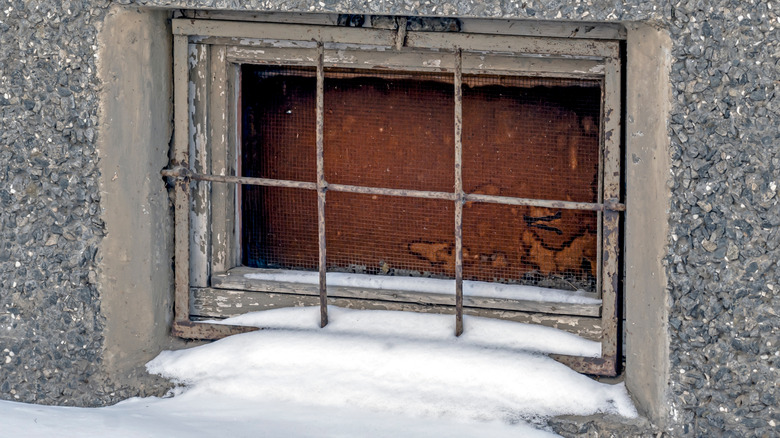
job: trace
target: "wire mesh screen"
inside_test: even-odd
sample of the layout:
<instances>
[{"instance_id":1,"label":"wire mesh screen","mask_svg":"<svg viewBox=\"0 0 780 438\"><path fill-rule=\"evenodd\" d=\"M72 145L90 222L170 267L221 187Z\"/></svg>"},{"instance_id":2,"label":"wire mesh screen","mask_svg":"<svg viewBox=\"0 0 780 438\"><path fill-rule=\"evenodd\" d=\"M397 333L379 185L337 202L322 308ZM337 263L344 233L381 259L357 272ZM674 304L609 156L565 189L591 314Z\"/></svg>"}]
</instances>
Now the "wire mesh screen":
<instances>
[{"instance_id":1,"label":"wire mesh screen","mask_svg":"<svg viewBox=\"0 0 780 438\"><path fill-rule=\"evenodd\" d=\"M601 82L478 75L463 75L463 186L466 193L584 202L598 202ZM339 69L324 69L324 161L326 182L364 187L449 192L454 191L454 82L451 74ZM464 279L595 291L597 268L597 212L469 202L462 211ZM327 270L373 274L453 278L455 269L455 222L453 201L342 192L328 189L325 210ZM315 182L316 178L316 77L314 68L242 67L242 133L241 170L243 176ZM314 270L318 269L317 193L313 190L244 186L241 191L242 257L246 266Z\"/></svg>"},{"instance_id":2,"label":"wire mesh screen","mask_svg":"<svg viewBox=\"0 0 780 438\"><path fill-rule=\"evenodd\" d=\"M316 178L316 116L315 112L316 92L316 69L287 67L244 65L241 71L241 90L242 144L240 168L242 176L314 182ZM252 267L270 267L304 269L317 269L317 212L316 193L304 190L243 185L241 189L241 218L242 264Z\"/></svg>"},{"instance_id":3,"label":"wire mesh screen","mask_svg":"<svg viewBox=\"0 0 780 438\"><path fill-rule=\"evenodd\" d=\"M470 193L581 202L597 202L599 154L599 120L601 93L598 81L503 76L463 75L463 177L464 191Z\"/></svg>"},{"instance_id":4,"label":"wire mesh screen","mask_svg":"<svg viewBox=\"0 0 780 438\"><path fill-rule=\"evenodd\" d=\"M245 266L264 268L279 268L309 270L317 270L318 263L317 192L310 190L275 187L251 186L243 186L241 211L242 215L242 262Z\"/></svg>"},{"instance_id":5,"label":"wire mesh screen","mask_svg":"<svg viewBox=\"0 0 780 438\"><path fill-rule=\"evenodd\" d=\"M325 178L330 183L403 189L438 191L452 191L454 182L454 102L453 79L452 74L400 73L366 70L326 69L325 74L324 116Z\"/></svg>"},{"instance_id":6,"label":"wire mesh screen","mask_svg":"<svg viewBox=\"0 0 780 438\"><path fill-rule=\"evenodd\" d=\"M597 212L469 202L464 205L463 216L463 241L464 279L508 283L528 284L567 290L582 290L594 292L596 288L597 262Z\"/></svg>"},{"instance_id":7,"label":"wire mesh screen","mask_svg":"<svg viewBox=\"0 0 780 438\"><path fill-rule=\"evenodd\" d=\"M454 278L454 206L451 201L335 192L329 192L326 207L326 226L327 270L332 271L341 271L374 274Z\"/></svg>"},{"instance_id":8,"label":"wire mesh screen","mask_svg":"<svg viewBox=\"0 0 780 438\"><path fill-rule=\"evenodd\" d=\"M242 176L315 182L316 176L316 115L315 111L316 99L316 68L307 68L245 65L242 69L242 88L241 92L242 114L242 143L241 166Z\"/></svg>"}]
</instances>

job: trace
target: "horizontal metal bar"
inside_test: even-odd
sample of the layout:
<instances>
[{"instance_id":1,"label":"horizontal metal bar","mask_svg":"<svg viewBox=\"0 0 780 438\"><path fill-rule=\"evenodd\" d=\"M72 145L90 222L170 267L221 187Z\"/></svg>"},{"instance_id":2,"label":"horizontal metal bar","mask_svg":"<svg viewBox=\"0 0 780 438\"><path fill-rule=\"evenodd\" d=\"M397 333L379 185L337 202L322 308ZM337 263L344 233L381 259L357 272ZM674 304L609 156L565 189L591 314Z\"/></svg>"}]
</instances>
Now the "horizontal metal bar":
<instances>
[{"instance_id":1,"label":"horizontal metal bar","mask_svg":"<svg viewBox=\"0 0 780 438\"><path fill-rule=\"evenodd\" d=\"M625 204L608 199L603 203L594 203L539 199L524 198L478 194L464 194L464 202L477 202L559 209L595 211L625 211ZM317 190L317 183L309 182L247 177L195 174L188 170L178 169L166 169L162 171L162 176L181 178L189 178L193 180L264 186L298 188L312 190ZM453 201L457 200L457 194L448 192L426 191L370 187L340 184L326 184L326 190L353 193L446 200Z\"/></svg>"},{"instance_id":2,"label":"horizontal metal bar","mask_svg":"<svg viewBox=\"0 0 780 438\"><path fill-rule=\"evenodd\" d=\"M298 188L312 190L317 190L317 183L311 182L273 179L250 177L245 177L218 175L210 175L194 173L187 169L178 168L174 169L165 169L161 172L164 177L185 178L198 181L206 181L247 185Z\"/></svg>"},{"instance_id":3,"label":"horizontal metal bar","mask_svg":"<svg viewBox=\"0 0 780 438\"><path fill-rule=\"evenodd\" d=\"M625 206L624 204L608 200L603 203L594 203L551 200L523 198L500 196L477 194L465 194L465 202L478 202L493 203L513 205L572 210L603 211L625 211Z\"/></svg>"},{"instance_id":4,"label":"horizontal metal bar","mask_svg":"<svg viewBox=\"0 0 780 438\"><path fill-rule=\"evenodd\" d=\"M328 184L328 190L343 192L379 195L419 198L449 200L453 201L457 199L454 193L430 191L424 191L400 189L380 188L358 186L338 184Z\"/></svg>"}]
</instances>

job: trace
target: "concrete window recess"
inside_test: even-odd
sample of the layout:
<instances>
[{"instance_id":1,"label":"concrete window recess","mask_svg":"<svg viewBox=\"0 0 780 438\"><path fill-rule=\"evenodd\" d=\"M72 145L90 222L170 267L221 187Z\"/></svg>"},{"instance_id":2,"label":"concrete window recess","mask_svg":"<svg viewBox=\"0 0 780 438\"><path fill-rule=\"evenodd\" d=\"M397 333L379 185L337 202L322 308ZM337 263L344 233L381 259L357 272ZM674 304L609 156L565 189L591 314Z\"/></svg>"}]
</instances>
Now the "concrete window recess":
<instances>
[{"instance_id":1,"label":"concrete window recess","mask_svg":"<svg viewBox=\"0 0 780 438\"><path fill-rule=\"evenodd\" d=\"M512 28L511 23L392 17L336 16L297 17L300 23L290 23L270 15L262 22L237 21L235 16L174 19L174 139L171 164L163 173L175 186L175 300L174 333L184 338L213 339L252 329L197 322L275 307L320 304L322 325L327 325L327 303L355 307L455 313L456 336L463 332L463 313L556 326L602 343L601 358L557 357L561 361L585 373L614 376L619 365L618 293L622 278L618 261L623 213L621 163L622 42L626 32L621 26L601 26L580 37L576 23Z\"/></svg>"}]
</instances>

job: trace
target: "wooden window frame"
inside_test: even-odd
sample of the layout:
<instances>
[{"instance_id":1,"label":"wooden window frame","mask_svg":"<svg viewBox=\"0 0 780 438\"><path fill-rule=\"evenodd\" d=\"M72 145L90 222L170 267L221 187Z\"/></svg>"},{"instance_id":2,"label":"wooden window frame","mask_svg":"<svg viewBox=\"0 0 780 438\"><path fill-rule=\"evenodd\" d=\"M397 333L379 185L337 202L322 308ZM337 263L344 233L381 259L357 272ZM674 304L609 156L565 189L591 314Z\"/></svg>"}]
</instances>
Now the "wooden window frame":
<instances>
[{"instance_id":1,"label":"wooden window frame","mask_svg":"<svg viewBox=\"0 0 780 438\"><path fill-rule=\"evenodd\" d=\"M598 216L598 289L602 304L596 307L462 297L462 274L457 266L454 296L427 297L421 304L428 308L455 309L457 336L463 331L462 318L464 313L533 321L544 317L566 321L573 327L587 320L592 328L589 334L602 342L602 356L597 358L556 355L556 359L583 373L615 376L618 360L618 259L620 220L625 207L621 202L621 58L618 32L603 31L601 39L550 37L569 29L541 32L544 36L510 35L457 32L407 32L404 24L394 30L305 24L263 23L224 20L174 19L172 23L174 44L174 138L170 166L162 174L174 180L175 228L175 298L172 334L192 339L215 339L257 328L197 322L198 306L209 299L230 297L246 311L261 310L265 306L249 298L252 290L295 297L293 304L320 304L323 327L327 322L327 303L347 305L387 298L367 289L327 287L325 283L324 252L324 229L320 231L320 285L313 287L248 280L242 276L253 269L239 267L237 184L308 188L318 192L320 217L324 214L325 183L322 168L322 76L325 67L372 68L411 71L453 72L457 91L463 73L514 75L601 80L602 84L602 106L600 140L600 188L597 203L578 203L464 194L457 181L455 193L442 193L443 198L456 202L456 230L460 207L467 201L509 203L596 211ZM237 177L237 156L239 142L238 85L240 64L255 64L316 67L318 72L318 175L316 183ZM417 310L410 293L392 292L398 310ZM460 101L456 93L456 169L459 155ZM359 192L360 188L342 186L341 190ZM398 195L428 197L423 192L408 194ZM456 231L456 255L461 243Z\"/></svg>"}]
</instances>

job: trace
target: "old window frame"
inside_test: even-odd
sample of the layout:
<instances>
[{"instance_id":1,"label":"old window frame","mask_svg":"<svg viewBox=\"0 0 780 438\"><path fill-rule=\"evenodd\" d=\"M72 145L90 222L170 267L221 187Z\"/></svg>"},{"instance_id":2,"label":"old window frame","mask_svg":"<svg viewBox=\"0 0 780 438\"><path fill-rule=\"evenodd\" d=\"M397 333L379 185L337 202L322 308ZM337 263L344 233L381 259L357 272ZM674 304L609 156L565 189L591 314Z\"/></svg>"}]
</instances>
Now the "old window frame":
<instances>
[{"instance_id":1,"label":"old window frame","mask_svg":"<svg viewBox=\"0 0 780 438\"><path fill-rule=\"evenodd\" d=\"M601 173L599 202L591 204L553 201L498 199L456 191L452 200L462 207L464 201L505 202L562 208L584 208L598 212L600 240L599 285L602 300L597 319L601 331L602 353L601 358L556 357L579 371L593 374L614 375L618 358L617 292L619 287L618 254L621 202L621 59L617 33L607 29L599 39L581 38L573 31L564 38L574 25L529 30L535 36L476 33L406 32L406 25L393 29L351 28L323 25L188 19L174 19L174 138L170 167L162 172L175 180L175 295L173 333L183 338L215 339L254 328L201 323L192 319L192 307L200 294L222 290L257 290L257 284L236 285L226 273L239 265L235 218L237 184L290 185L317 190L323 203L325 182L321 171L318 176L318 184L236 177L235 151L238 140L237 105L238 66L243 63L317 66L319 79L325 67L336 66L453 72L457 91L461 73L495 73L600 79L602 83ZM463 330L464 299L462 292L462 276L456 267L454 302L457 335ZM328 289L325 284L324 250L320 260L320 285L315 292L322 310L322 324L327 323ZM563 315L568 312L557 307L540 309L527 302L517 310ZM478 32L501 31L501 26L490 27L476 19L470 27ZM429 63L434 53L439 63ZM353 187L340 187L344 190L360 190ZM318 132L323 128L319 115ZM456 137L459 124L456 116Z\"/></svg>"}]
</instances>

